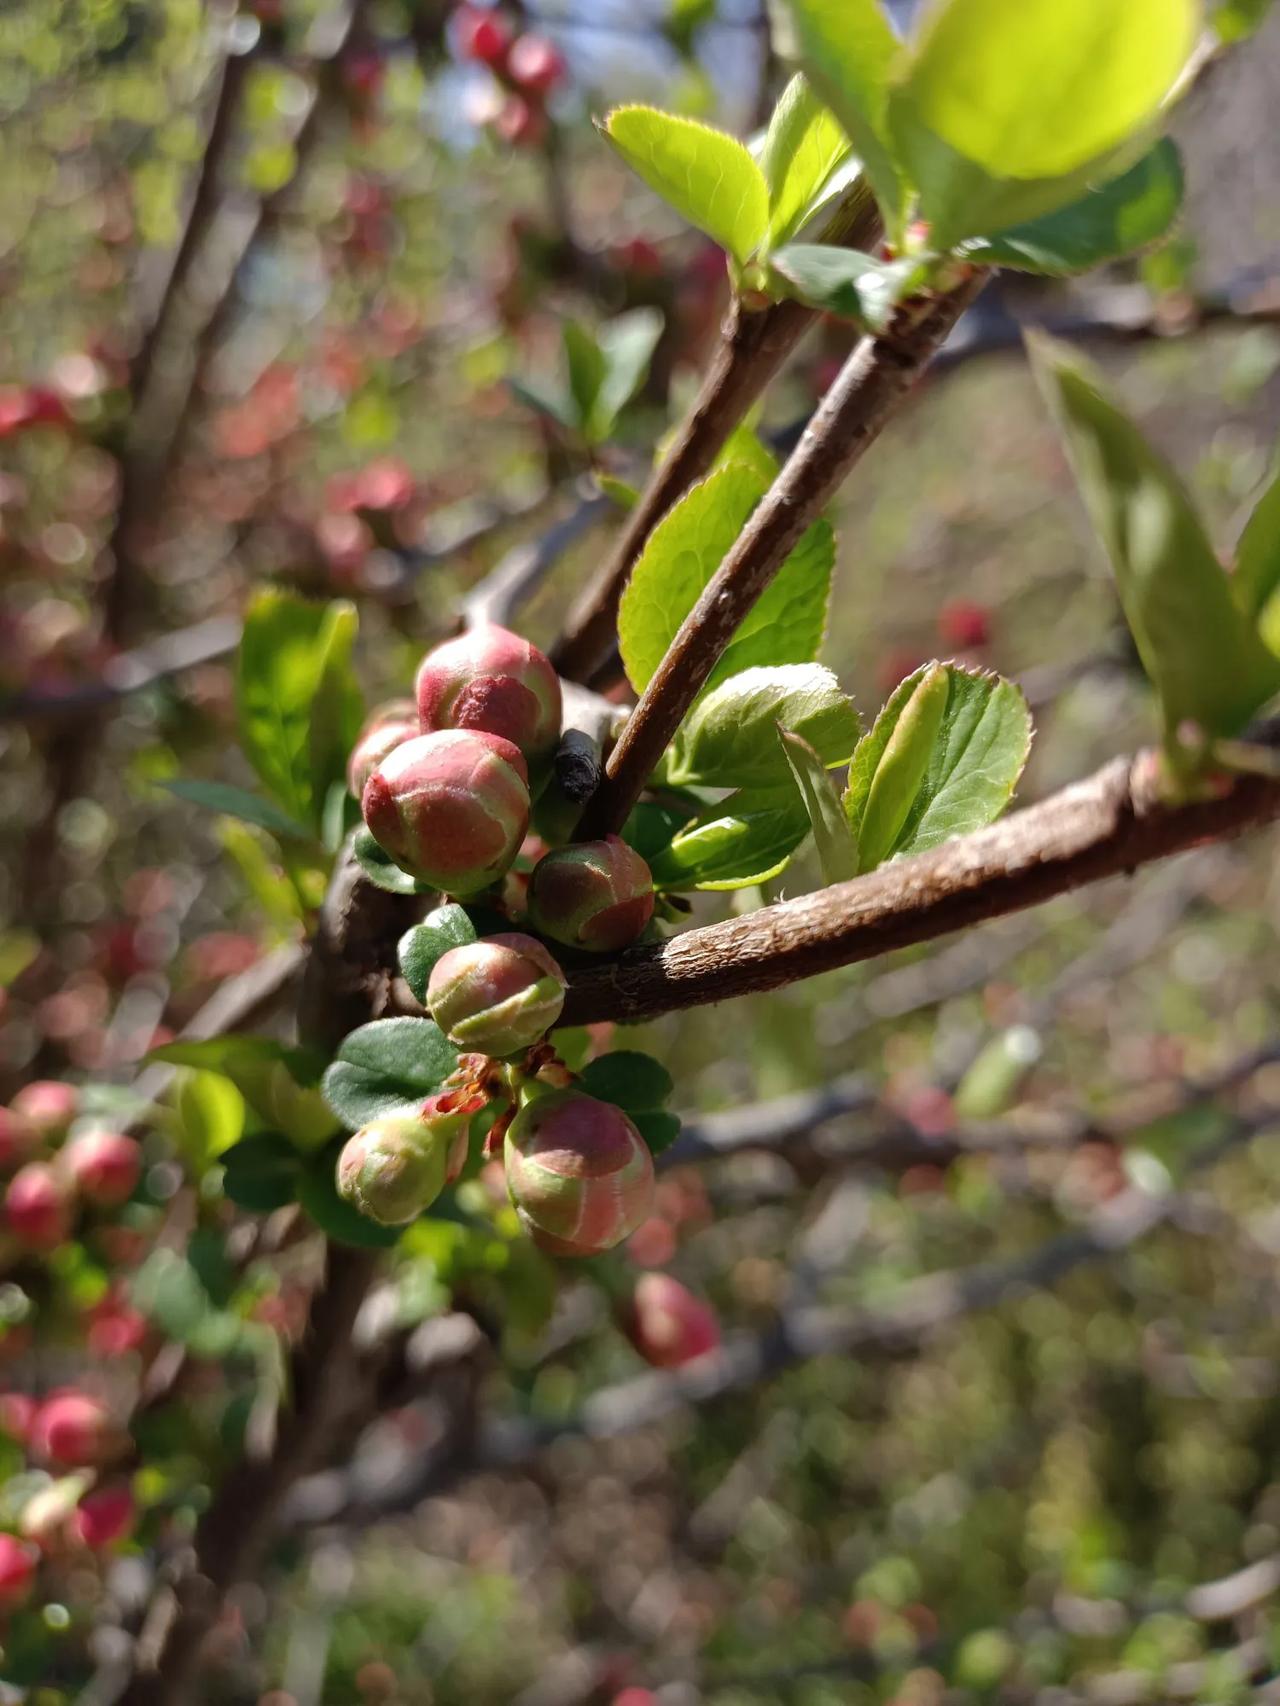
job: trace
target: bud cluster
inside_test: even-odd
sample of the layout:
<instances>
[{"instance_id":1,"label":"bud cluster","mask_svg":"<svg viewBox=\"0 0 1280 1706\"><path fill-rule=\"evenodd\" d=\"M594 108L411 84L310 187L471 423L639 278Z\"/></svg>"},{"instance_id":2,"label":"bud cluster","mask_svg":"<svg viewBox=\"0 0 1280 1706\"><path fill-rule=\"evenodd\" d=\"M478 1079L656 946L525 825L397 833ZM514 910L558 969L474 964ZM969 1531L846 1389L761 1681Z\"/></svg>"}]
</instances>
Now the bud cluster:
<instances>
[{"instance_id":1,"label":"bud cluster","mask_svg":"<svg viewBox=\"0 0 1280 1706\"><path fill-rule=\"evenodd\" d=\"M105 1209L119 1207L132 1196L142 1172L142 1146L130 1135L95 1129L67 1136L78 1111L79 1095L72 1084L37 1080L17 1092L8 1107L0 1107L0 1176L8 1177L3 1194L3 1229L21 1251L50 1252L69 1238L80 1206Z\"/></svg>"}]
</instances>

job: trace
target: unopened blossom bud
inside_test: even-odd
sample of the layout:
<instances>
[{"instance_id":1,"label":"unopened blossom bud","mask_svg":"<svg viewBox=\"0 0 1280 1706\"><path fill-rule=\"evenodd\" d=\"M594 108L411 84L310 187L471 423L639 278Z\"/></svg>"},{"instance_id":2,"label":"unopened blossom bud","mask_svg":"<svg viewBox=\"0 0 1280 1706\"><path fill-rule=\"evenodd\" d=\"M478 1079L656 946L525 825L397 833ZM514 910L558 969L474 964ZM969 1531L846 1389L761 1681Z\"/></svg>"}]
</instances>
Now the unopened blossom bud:
<instances>
[{"instance_id":1,"label":"unopened blossom bud","mask_svg":"<svg viewBox=\"0 0 1280 1706\"><path fill-rule=\"evenodd\" d=\"M21 1088L13 1097L10 1106L12 1111L35 1126L44 1139L55 1141L64 1136L76 1113L79 1103L79 1093L73 1085L57 1081L35 1081Z\"/></svg>"},{"instance_id":2,"label":"unopened blossom bud","mask_svg":"<svg viewBox=\"0 0 1280 1706\"><path fill-rule=\"evenodd\" d=\"M0 1532L0 1612L9 1610L27 1601L33 1586L39 1557L37 1548L11 1534Z\"/></svg>"},{"instance_id":3,"label":"unopened blossom bud","mask_svg":"<svg viewBox=\"0 0 1280 1706\"><path fill-rule=\"evenodd\" d=\"M499 626L487 624L472 629L432 650L421 663L416 682L417 707L423 733L446 729L467 729L503 736L530 758L546 755L559 741L563 700L559 679L545 655L523 638Z\"/></svg>"},{"instance_id":4,"label":"unopened blossom bud","mask_svg":"<svg viewBox=\"0 0 1280 1706\"><path fill-rule=\"evenodd\" d=\"M68 1526L72 1538L80 1544L94 1550L105 1549L128 1538L132 1532L136 1517L135 1500L128 1485L120 1484L101 1488L85 1495L71 1516Z\"/></svg>"},{"instance_id":5,"label":"unopened blossom bud","mask_svg":"<svg viewBox=\"0 0 1280 1706\"><path fill-rule=\"evenodd\" d=\"M4 1212L7 1228L22 1246L30 1250L47 1251L54 1249L68 1237L72 1221L73 1199L69 1187L51 1165L36 1161L23 1166L10 1181L4 1197Z\"/></svg>"},{"instance_id":6,"label":"unopened blossom bud","mask_svg":"<svg viewBox=\"0 0 1280 1706\"><path fill-rule=\"evenodd\" d=\"M38 1127L28 1118L8 1107L0 1107L0 1173L8 1174L35 1157L43 1144L43 1137Z\"/></svg>"},{"instance_id":7,"label":"unopened blossom bud","mask_svg":"<svg viewBox=\"0 0 1280 1706\"><path fill-rule=\"evenodd\" d=\"M620 1244L653 1210L654 1172L651 1154L640 1133L621 1109L571 1089L548 1091L534 1097L521 1109L505 1134L504 1164L508 1189L519 1218L536 1243L549 1253L568 1256L593 1256Z\"/></svg>"},{"instance_id":8,"label":"unopened blossom bud","mask_svg":"<svg viewBox=\"0 0 1280 1706\"><path fill-rule=\"evenodd\" d=\"M416 708L412 700L406 698L393 701L374 712L364 725L348 760L347 779L351 794L360 799L369 776L385 757L397 747L420 733Z\"/></svg>"},{"instance_id":9,"label":"unopened blossom bud","mask_svg":"<svg viewBox=\"0 0 1280 1706\"><path fill-rule=\"evenodd\" d=\"M97 1464L113 1454L119 1443L120 1435L105 1404L90 1394L69 1388L52 1394L40 1405L31 1432L32 1449L37 1456L54 1465L71 1468Z\"/></svg>"},{"instance_id":10,"label":"unopened blossom bud","mask_svg":"<svg viewBox=\"0 0 1280 1706\"><path fill-rule=\"evenodd\" d=\"M361 1213L380 1224L393 1227L411 1222L435 1200L446 1183L448 1145L435 1139L419 1118L389 1115L369 1123L346 1142L337 1165L337 1187L340 1195Z\"/></svg>"},{"instance_id":11,"label":"unopened blossom bud","mask_svg":"<svg viewBox=\"0 0 1280 1706\"><path fill-rule=\"evenodd\" d=\"M142 1151L138 1141L124 1134L100 1131L77 1137L60 1153L60 1165L78 1192L86 1201L99 1206L116 1206L128 1200L137 1185L142 1165Z\"/></svg>"},{"instance_id":12,"label":"unopened blossom bud","mask_svg":"<svg viewBox=\"0 0 1280 1706\"><path fill-rule=\"evenodd\" d=\"M534 869L529 885L528 912L537 930L558 942L592 952L618 951L635 941L649 924L654 908L652 878L646 861L619 837L611 835L600 840L581 843L549 852Z\"/></svg>"},{"instance_id":13,"label":"unopened blossom bud","mask_svg":"<svg viewBox=\"0 0 1280 1706\"><path fill-rule=\"evenodd\" d=\"M0 1432L24 1446L29 1438L38 1410L37 1402L28 1395L20 1393L1 1393L0 1398Z\"/></svg>"},{"instance_id":14,"label":"unopened blossom bud","mask_svg":"<svg viewBox=\"0 0 1280 1706\"><path fill-rule=\"evenodd\" d=\"M679 1281L665 1273L652 1272L642 1275L636 1284L627 1325L628 1336L639 1354L657 1368L675 1368L715 1349L720 1345L719 1323L710 1306L698 1298Z\"/></svg>"},{"instance_id":15,"label":"unopened blossom bud","mask_svg":"<svg viewBox=\"0 0 1280 1706\"><path fill-rule=\"evenodd\" d=\"M362 814L373 837L400 867L445 893L464 896L478 893L503 876L511 864L527 830L530 806L525 761L516 747L500 737L463 730L448 730L419 736L396 747L369 776L362 797Z\"/></svg>"},{"instance_id":16,"label":"unopened blossom bud","mask_svg":"<svg viewBox=\"0 0 1280 1706\"><path fill-rule=\"evenodd\" d=\"M448 950L432 969L427 990L427 1005L434 1020L456 1046L495 1056L506 1056L527 1049L542 1038L560 1017L566 990L565 975L547 949L533 938L519 933L501 934Z\"/></svg>"}]
</instances>

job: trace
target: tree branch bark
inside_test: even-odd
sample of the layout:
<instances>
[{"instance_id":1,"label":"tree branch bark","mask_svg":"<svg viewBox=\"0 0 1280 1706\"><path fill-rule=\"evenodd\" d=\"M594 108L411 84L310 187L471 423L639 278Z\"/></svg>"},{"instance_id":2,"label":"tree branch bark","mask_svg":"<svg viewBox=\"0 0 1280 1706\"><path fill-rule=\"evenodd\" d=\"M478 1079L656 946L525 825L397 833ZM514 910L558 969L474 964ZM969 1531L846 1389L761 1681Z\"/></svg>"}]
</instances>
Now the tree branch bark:
<instances>
[{"instance_id":1,"label":"tree branch bark","mask_svg":"<svg viewBox=\"0 0 1280 1706\"><path fill-rule=\"evenodd\" d=\"M579 833L582 839L618 833L680 724L739 625L779 571L789 552L875 439L988 278L990 269L975 269L951 290L917 298L903 305L886 333L865 339L845 365L780 474L677 633L610 756L604 782L584 814Z\"/></svg>"},{"instance_id":2,"label":"tree branch bark","mask_svg":"<svg viewBox=\"0 0 1280 1706\"><path fill-rule=\"evenodd\" d=\"M550 655L560 674L584 683L608 656L615 641L618 604L626 581L652 530L692 484L708 472L724 444L820 314L794 301L781 301L761 310L751 310L735 299L697 397L665 458L656 466L641 497L630 514L601 573L571 611L562 636ZM821 236L823 241L873 249L883 230L879 210L861 182Z\"/></svg>"},{"instance_id":3,"label":"tree branch bark","mask_svg":"<svg viewBox=\"0 0 1280 1706\"><path fill-rule=\"evenodd\" d=\"M632 1022L773 987L950 933L963 926L1008 914L1198 845L1221 840L1280 818L1280 780L1252 775L1233 778L1216 796L1178 804L1161 803L1151 787L1152 755L1116 759L1091 776L986 829L913 858L894 861L863 877L767 907L747 916L688 931L662 944L632 949L610 963L574 974L563 1017L567 1025L611 1019Z\"/></svg>"}]
</instances>

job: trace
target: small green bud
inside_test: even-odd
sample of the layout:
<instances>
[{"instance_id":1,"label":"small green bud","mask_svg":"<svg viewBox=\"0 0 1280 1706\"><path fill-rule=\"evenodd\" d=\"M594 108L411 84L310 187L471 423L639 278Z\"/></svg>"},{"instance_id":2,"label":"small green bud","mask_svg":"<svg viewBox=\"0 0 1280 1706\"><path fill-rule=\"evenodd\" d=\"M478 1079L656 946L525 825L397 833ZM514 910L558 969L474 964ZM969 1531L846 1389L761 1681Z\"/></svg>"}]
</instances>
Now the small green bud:
<instances>
[{"instance_id":1,"label":"small green bud","mask_svg":"<svg viewBox=\"0 0 1280 1706\"><path fill-rule=\"evenodd\" d=\"M524 1051L540 1040L558 1019L564 1003L566 980L561 968L543 945L527 935L509 932L447 950L430 973L426 1002L434 1020L458 1047L500 1057Z\"/></svg>"}]
</instances>

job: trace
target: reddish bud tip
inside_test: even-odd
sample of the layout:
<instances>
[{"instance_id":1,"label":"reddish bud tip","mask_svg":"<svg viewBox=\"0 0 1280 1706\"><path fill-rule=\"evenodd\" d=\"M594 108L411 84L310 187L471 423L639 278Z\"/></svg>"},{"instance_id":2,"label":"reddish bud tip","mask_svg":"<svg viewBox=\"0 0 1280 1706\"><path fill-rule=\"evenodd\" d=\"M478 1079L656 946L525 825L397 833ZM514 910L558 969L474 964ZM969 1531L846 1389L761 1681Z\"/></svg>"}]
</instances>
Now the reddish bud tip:
<instances>
[{"instance_id":1,"label":"reddish bud tip","mask_svg":"<svg viewBox=\"0 0 1280 1706\"><path fill-rule=\"evenodd\" d=\"M468 729L503 737L530 758L546 754L559 740L563 700L558 676L543 653L521 637L497 625L481 625L433 649L422 662L416 680L417 710L424 734L444 729Z\"/></svg>"},{"instance_id":2,"label":"reddish bud tip","mask_svg":"<svg viewBox=\"0 0 1280 1706\"><path fill-rule=\"evenodd\" d=\"M348 789L357 799L361 798L365 784L375 768L397 747L420 733L416 708L410 699L400 699L392 702L375 711L365 724L349 758L347 772Z\"/></svg>"},{"instance_id":3,"label":"reddish bud tip","mask_svg":"<svg viewBox=\"0 0 1280 1706\"><path fill-rule=\"evenodd\" d=\"M542 96L548 93L562 81L565 73L565 62L555 44L545 37L531 32L520 36L512 46L507 58L507 72L513 83L526 92Z\"/></svg>"},{"instance_id":4,"label":"reddish bud tip","mask_svg":"<svg viewBox=\"0 0 1280 1706\"><path fill-rule=\"evenodd\" d=\"M7 1533L0 1533L0 1611L11 1609L25 1602L33 1586L39 1558L38 1548Z\"/></svg>"},{"instance_id":5,"label":"reddish bud tip","mask_svg":"<svg viewBox=\"0 0 1280 1706\"><path fill-rule=\"evenodd\" d=\"M72 1224L72 1198L68 1188L53 1167L43 1162L31 1162L20 1169L10 1182L4 1198L5 1220L10 1231L20 1244L31 1250L51 1251L66 1239Z\"/></svg>"},{"instance_id":6,"label":"reddish bud tip","mask_svg":"<svg viewBox=\"0 0 1280 1706\"><path fill-rule=\"evenodd\" d=\"M53 1394L40 1405L31 1432L31 1445L35 1454L51 1464L63 1467L83 1467L97 1464L112 1454L118 1441L118 1432L105 1405L88 1394L71 1388Z\"/></svg>"},{"instance_id":7,"label":"reddish bud tip","mask_svg":"<svg viewBox=\"0 0 1280 1706\"><path fill-rule=\"evenodd\" d=\"M636 1283L627 1333L639 1354L657 1368L675 1368L718 1348L721 1336L717 1319L711 1308L669 1274L645 1273Z\"/></svg>"},{"instance_id":8,"label":"reddish bud tip","mask_svg":"<svg viewBox=\"0 0 1280 1706\"><path fill-rule=\"evenodd\" d=\"M529 915L538 930L560 943L594 952L618 951L637 939L651 920L654 908L652 878L645 860L618 837L611 835L603 839L554 850L541 860L531 876L528 897Z\"/></svg>"},{"instance_id":9,"label":"reddish bud tip","mask_svg":"<svg viewBox=\"0 0 1280 1706\"><path fill-rule=\"evenodd\" d=\"M75 1086L57 1081L35 1081L25 1086L15 1094L10 1105L11 1111L35 1126L45 1139L56 1140L65 1135L78 1108L79 1096Z\"/></svg>"},{"instance_id":10,"label":"reddish bud tip","mask_svg":"<svg viewBox=\"0 0 1280 1706\"><path fill-rule=\"evenodd\" d=\"M640 1133L621 1109L574 1090L552 1090L537 1096L521 1109L505 1134L504 1161L508 1191L522 1223L540 1247L557 1256L596 1256L623 1241L653 1210L654 1172L651 1154Z\"/></svg>"},{"instance_id":11,"label":"reddish bud tip","mask_svg":"<svg viewBox=\"0 0 1280 1706\"><path fill-rule=\"evenodd\" d=\"M127 1135L107 1132L93 1132L74 1139L61 1154L60 1164L79 1194L87 1201L99 1206L116 1206L128 1200L138 1183L142 1166L142 1150L138 1142Z\"/></svg>"},{"instance_id":12,"label":"reddish bud tip","mask_svg":"<svg viewBox=\"0 0 1280 1706\"><path fill-rule=\"evenodd\" d=\"M132 1532L136 1516L135 1502L130 1487L122 1484L102 1488L88 1494L83 1498L70 1519L69 1528L72 1538L80 1544L94 1550L105 1549L127 1539Z\"/></svg>"},{"instance_id":13,"label":"reddish bud tip","mask_svg":"<svg viewBox=\"0 0 1280 1706\"><path fill-rule=\"evenodd\" d=\"M509 49L511 37L508 28L499 17L492 12L476 6L464 4L457 9L454 16L455 37L460 55L464 58L493 67L501 66Z\"/></svg>"},{"instance_id":14,"label":"reddish bud tip","mask_svg":"<svg viewBox=\"0 0 1280 1706\"><path fill-rule=\"evenodd\" d=\"M0 1172L8 1174L34 1157L42 1146L43 1138L39 1128L29 1119L9 1108L0 1107Z\"/></svg>"},{"instance_id":15,"label":"reddish bud tip","mask_svg":"<svg viewBox=\"0 0 1280 1706\"><path fill-rule=\"evenodd\" d=\"M937 618L939 636L947 646L960 650L978 649L988 644L990 637L990 616L985 607L972 601L958 600L941 607Z\"/></svg>"}]
</instances>

